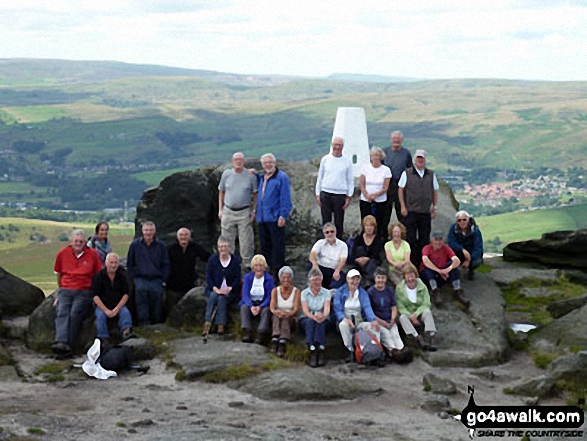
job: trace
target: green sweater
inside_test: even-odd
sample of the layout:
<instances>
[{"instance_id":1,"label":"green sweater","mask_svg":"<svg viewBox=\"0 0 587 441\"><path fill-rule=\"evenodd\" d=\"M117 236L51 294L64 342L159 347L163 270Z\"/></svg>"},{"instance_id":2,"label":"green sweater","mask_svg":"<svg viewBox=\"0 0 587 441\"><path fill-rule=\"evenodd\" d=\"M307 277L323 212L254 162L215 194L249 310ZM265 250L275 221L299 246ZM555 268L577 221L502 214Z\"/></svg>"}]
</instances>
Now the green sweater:
<instances>
[{"instance_id":1,"label":"green sweater","mask_svg":"<svg viewBox=\"0 0 587 441\"><path fill-rule=\"evenodd\" d=\"M396 288L395 294L397 304L400 314L411 315L415 313L418 317L424 310L430 310L431 303L430 302L430 296L427 288L420 278L416 279L417 297L417 302L412 304L407 295L405 281L402 281Z\"/></svg>"}]
</instances>

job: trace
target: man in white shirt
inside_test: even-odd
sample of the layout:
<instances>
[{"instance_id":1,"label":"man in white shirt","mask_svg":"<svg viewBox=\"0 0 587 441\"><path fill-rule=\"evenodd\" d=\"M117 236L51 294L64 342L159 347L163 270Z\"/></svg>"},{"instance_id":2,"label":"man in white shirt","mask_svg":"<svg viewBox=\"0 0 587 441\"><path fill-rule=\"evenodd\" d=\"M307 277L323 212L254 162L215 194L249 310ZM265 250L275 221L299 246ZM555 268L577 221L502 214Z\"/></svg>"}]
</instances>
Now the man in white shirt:
<instances>
[{"instance_id":1,"label":"man in white shirt","mask_svg":"<svg viewBox=\"0 0 587 441\"><path fill-rule=\"evenodd\" d=\"M336 237L336 227L330 222L323 225L323 231L325 238L317 241L312 248L309 259L312 268L319 268L323 275L322 286L328 289L334 289L342 286L345 282L344 276L341 272L346 262L348 255L348 248L347 244Z\"/></svg>"},{"instance_id":2,"label":"man in white shirt","mask_svg":"<svg viewBox=\"0 0 587 441\"><path fill-rule=\"evenodd\" d=\"M332 142L332 152L322 158L319 169L315 192L317 202L321 209L322 221L323 225L331 221L334 214L334 224L336 227L338 239L342 239L344 224L344 213L350 204L351 198L354 192L354 185L352 168L352 164L349 158L342 156L344 141L341 137L335 137Z\"/></svg>"}]
</instances>

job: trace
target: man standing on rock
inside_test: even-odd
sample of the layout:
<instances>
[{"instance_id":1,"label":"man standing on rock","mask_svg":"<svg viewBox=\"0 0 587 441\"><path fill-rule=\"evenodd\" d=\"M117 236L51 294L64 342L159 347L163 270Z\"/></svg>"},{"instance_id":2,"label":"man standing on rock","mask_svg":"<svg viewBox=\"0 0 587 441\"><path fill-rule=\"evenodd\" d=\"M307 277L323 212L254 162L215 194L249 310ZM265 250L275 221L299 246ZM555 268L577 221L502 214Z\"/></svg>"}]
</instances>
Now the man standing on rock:
<instances>
[{"instance_id":1,"label":"man standing on rock","mask_svg":"<svg viewBox=\"0 0 587 441\"><path fill-rule=\"evenodd\" d=\"M182 227L177 232L177 239L175 243L167 247L170 264L170 272L166 283L164 312L165 318L171 310L188 291L195 287L196 279L196 260L199 259L206 264L211 254L198 244L191 240L191 233L188 228Z\"/></svg>"},{"instance_id":2,"label":"man standing on rock","mask_svg":"<svg viewBox=\"0 0 587 441\"><path fill-rule=\"evenodd\" d=\"M434 231L431 243L425 246L422 252L422 262L420 270L422 280L430 286L431 290L431 295L433 303L438 306L442 303L441 294L438 287L451 282L456 298L464 305L468 307L470 303L468 298L461 287L460 275L458 269L460 261L451 248L444 243L443 233Z\"/></svg>"},{"instance_id":3,"label":"man standing on rock","mask_svg":"<svg viewBox=\"0 0 587 441\"><path fill-rule=\"evenodd\" d=\"M325 156L321 159L315 191L317 203L321 209L322 221L323 225L332 221L332 216L334 216L334 224L336 228L337 237L342 240L344 224L344 214L350 203L354 190L354 184L352 166L350 159L342 155L344 144L344 140L340 137L335 137L332 142L332 152Z\"/></svg>"},{"instance_id":4,"label":"man standing on rock","mask_svg":"<svg viewBox=\"0 0 587 441\"><path fill-rule=\"evenodd\" d=\"M276 167L276 159L273 154L268 153L261 156L261 161L265 174L257 174L258 186L257 209L256 218L258 226L261 252L268 262L272 273L276 281L278 272L285 264L285 225L292 208L290 182L287 175Z\"/></svg>"},{"instance_id":5,"label":"man standing on rock","mask_svg":"<svg viewBox=\"0 0 587 441\"><path fill-rule=\"evenodd\" d=\"M403 172L412 166L412 157L410 151L402 147L404 137L401 131L395 131L391 133L391 143L390 147L384 149L385 155L384 164L391 169L392 175L388 189L387 200L390 205L385 221L386 230L389 224L394 206L398 222L403 223L403 216L401 212L401 206L398 194L398 183Z\"/></svg>"},{"instance_id":6,"label":"man standing on rock","mask_svg":"<svg viewBox=\"0 0 587 441\"><path fill-rule=\"evenodd\" d=\"M102 340L102 343L109 338L108 324L108 319L118 318L118 323L123 341L131 337L132 327L132 317L126 305L129 297L129 285L125 270L119 267L119 256L114 253L110 253L106 256L104 268L94 276L92 284L92 290L94 298L97 333L97 337Z\"/></svg>"},{"instance_id":7,"label":"man standing on rock","mask_svg":"<svg viewBox=\"0 0 587 441\"><path fill-rule=\"evenodd\" d=\"M245 158L243 153L237 151L232 158L233 169L224 170L219 185L219 209L218 216L221 221L221 234L230 241L231 249L235 251L235 242L238 235L241 261L243 266L249 267L254 253L254 235L252 222L255 218L258 187L257 177L244 168Z\"/></svg>"},{"instance_id":8,"label":"man standing on rock","mask_svg":"<svg viewBox=\"0 0 587 441\"><path fill-rule=\"evenodd\" d=\"M142 236L134 240L130 245L127 258L127 268L129 277L133 280L135 287L135 301L139 326L161 323L162 318L163 286L169 274L169 260L167 251L164 242L155 237L156 229L154 222L146 221L142 227Z\"/></svg>"},{"instance_id":9,"label":"man standing on rock","mask_svg":"<svg viewBox=\"0 0 587 441\"><path fill-rule=\"evenodd\" d=\"M91 289L93 276L102 269L102 263L96 251L87 247L85 235L82 230L73 230L70 245L60 250L55 261L54 270L57 275L57 282L59 287L55 303L57 307L55 322L56 336L52 349L56 354L64 356L70 354L80 330L82 321L91 313L92 301L92 294Z\"/></svg>"},{"instance_id":10,"label":"man standing on rock","mask_svg":"<svg viewBox=\"0 0 587 441\"><path fill-rule=\"evenodd\" d=\"M426 150L416 150L413 166L402 173L398 185L398 192L404 224L406 228L406 239L411 248L411 260L418 269L421 263L422 249L430 242L431 223L436 214L439 185L434 172L426 167Z\"/></svg>"}]
</instances>

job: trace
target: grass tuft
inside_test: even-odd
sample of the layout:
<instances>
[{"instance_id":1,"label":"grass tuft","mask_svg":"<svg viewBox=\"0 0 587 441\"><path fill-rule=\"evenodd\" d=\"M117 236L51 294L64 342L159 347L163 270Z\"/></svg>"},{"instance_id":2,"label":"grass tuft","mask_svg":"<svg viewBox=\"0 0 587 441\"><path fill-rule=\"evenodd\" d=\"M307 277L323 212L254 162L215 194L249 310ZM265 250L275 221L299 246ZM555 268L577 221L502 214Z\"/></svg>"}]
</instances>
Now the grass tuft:
<instances>
[{"instance_id":1,"label":"grass tuft","mask_svg":"<svg viewBox=\"0 0 587 441\"><path fill-rule=\"evenodd\" d=\"M558 354L542 352L533 350L535 351L530 351L530 355L534 363L538 368L542 369L546 369L549 364L554 360L561 356Z\"/></svg>"},{"instance_id":2,"label":"grass tuft","mask_svg":"<svg viewBox=\"0 0 587 441\"><path fill-rule=\"evenodd\" d=\"M45 435L46 433L43 429L35 427L30 427L32 428L28 428L27 431L29 434L38 435Z\"/></svg>"}]
</instances>

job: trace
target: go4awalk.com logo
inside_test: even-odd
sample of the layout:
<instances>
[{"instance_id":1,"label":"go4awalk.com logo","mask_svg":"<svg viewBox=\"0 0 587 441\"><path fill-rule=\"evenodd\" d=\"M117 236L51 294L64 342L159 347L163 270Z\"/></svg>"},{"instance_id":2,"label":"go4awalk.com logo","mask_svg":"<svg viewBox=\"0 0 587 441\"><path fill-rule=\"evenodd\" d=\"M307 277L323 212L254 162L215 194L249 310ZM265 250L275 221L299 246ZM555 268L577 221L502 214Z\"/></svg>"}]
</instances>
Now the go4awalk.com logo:
<instances>
[{"instance_id":1,"label":"go4awalk.com logo","mask_svg":"<svg viewBox=\"0 0 587 441\"><path fill-rule=\"evenodd\" d=\"M584 413L582 409L576 406L478 406L474 399L474 388L468 386L469 402L459 415L454 417L469 429L469 436L472 440L476 434L480 437L488 436L495 437L521 437L525 436L532 439L542 437L550 437L583 438L584 430L577 430L584 425Z\"/></svg>"}]
</instances>

